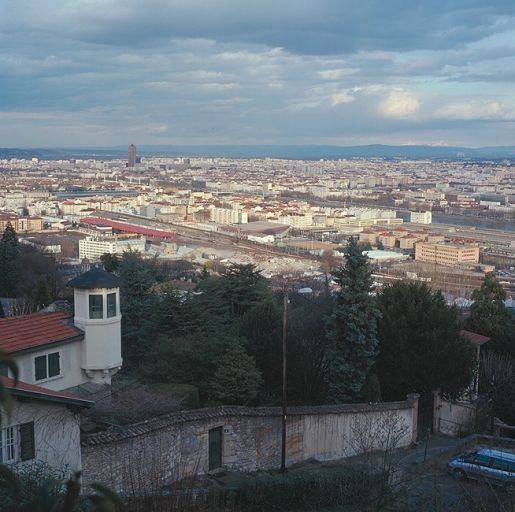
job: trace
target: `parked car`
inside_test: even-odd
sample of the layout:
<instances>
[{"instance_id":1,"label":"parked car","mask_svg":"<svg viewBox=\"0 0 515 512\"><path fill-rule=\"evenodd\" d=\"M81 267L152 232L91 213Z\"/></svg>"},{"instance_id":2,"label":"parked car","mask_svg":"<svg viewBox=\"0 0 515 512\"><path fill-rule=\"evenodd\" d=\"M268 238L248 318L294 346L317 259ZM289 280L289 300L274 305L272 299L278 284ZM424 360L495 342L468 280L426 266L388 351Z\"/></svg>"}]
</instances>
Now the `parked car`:
<instances>
[{"instance_id":1,"label":"parked car","mask_svg":"<svg viewBox=\"0 0 515 512\"><path fill-rule=\"evenodd\" d=\"M503 451L491 449L480 449L478 451L453 458L448 461L447 466L450 473L457 478L487 479L493 483L500 485L508 490L515 490L515 454Z\"/></svg>"}]
</instances>

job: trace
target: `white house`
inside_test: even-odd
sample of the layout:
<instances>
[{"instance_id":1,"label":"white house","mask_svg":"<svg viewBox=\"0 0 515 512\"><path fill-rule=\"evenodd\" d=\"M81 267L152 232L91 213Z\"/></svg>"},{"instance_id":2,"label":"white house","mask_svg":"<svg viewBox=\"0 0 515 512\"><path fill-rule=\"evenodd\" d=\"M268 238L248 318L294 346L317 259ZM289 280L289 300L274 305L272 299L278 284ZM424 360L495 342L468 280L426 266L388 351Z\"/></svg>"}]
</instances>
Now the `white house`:
<instances>
[{"instance_id":1,"label":"white house","mask_svg":"<svg viewBox=\"0 0 515 512\"><path fill-rule=\"evenodd\" d=\"M0 462L19 463L36 459L62 469L67 468L74 471L81 470L79 408L91 406L90 402L63 391L90 382L110 385L111 377L122 367L121 346L121 321L119 288L123 280L99 268L94 268L69 282L74 289L75 312L73 317L64 312L40 312L28 315L0 318L0 349L17 362L19 382L15 383L7 369L0 367L0 377L14 398L13 412L8 418L4 413L0 426Z\"/></svg>"},{"instance_id":2,"label":"white house","mask_svg":"<svg viewBox=\"0 0 515 512\"><path fill-rule=\"evenodd\" d=\"M15 383L13 379L0 377L12 396L12 410L10 416L3 413L0 423L0 463L11 465L20 465L29 464L35 461L42 461L55 468L73 472L81 469L80 428L79 409L90 407L94 403L65 393L54 391L22 382Z\"/></svg>"},{"instance_id":3,"label":"white house","mask_svg":"<svg viewBox=\"0 0 515 512\"><path fill-rule=\"evenodd\" d=\"M94 268L69 282L69 286L74 288L75 313L73 318L64 312L41 312L33 314L0 319L0 348L14 359L18 366L20 381L58 391L72 388L87 382L110 383L112 376L122 367L121 346L121 320L119 290L122 280L116 276L98 268Z\"/></svg>"}]
</instances>

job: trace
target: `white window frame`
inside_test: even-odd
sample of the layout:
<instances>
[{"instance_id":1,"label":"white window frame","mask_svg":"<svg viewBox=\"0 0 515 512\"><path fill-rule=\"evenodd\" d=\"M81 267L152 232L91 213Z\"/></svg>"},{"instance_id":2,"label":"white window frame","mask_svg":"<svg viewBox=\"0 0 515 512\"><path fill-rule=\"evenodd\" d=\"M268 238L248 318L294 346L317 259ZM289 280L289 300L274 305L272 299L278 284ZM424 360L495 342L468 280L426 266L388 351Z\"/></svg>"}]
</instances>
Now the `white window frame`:
<instances>
[{"instance_id":1,"label":"white window frame","mask_svg":"<svg viewBox=\"0 0 515 512\"><path fill-rule=\"evenodd\" d=\"M19 440L18 430L17 426L8 426L0 429L0 463L7 464L14 463L18 461L19 451L19 446L18 448ZM11 455L10 459L7 455Z\"/></svg>"},{"instance_id":2,"label":"white window frame","mask_svg":"<svg viewBox=\"0 0 515 512\"><path fill-rule=\"evenodd\" d=\"M39 383L51 381L63 377L62 354L61 350L55 350L42 354L38 354L34 356L33 364L34 374L34 382ZM58 353L59 357L59 374L51 377L48 376L49 372L48 356L57 353ZM46 373L47 377L42 379L36 379L36 358L45 356L46 362Z\"/></svg>"}]
</instances>

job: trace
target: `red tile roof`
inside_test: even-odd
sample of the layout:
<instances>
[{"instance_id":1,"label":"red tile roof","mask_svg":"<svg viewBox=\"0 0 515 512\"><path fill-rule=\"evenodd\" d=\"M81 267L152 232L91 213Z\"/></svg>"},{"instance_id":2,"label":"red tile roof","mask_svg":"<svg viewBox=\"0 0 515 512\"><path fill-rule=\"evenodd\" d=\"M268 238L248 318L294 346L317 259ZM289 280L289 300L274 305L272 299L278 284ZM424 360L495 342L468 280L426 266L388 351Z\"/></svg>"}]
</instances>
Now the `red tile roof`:
<instances>
[{"instance_id":1,"label":"red tile roof","mask_svg":"<svg viewBox=\"0 0 515 512\"><path fill-rule=\"evenodd\" d=\"M84 333L72 324L68 324L66 320L70 316L63 312L54 312L50 313L40 313L4 318L0 318L0 348L8 353L12 353L37 347L57 342L65 341L79 336L83 337Z\"/></svg>"},{"instance_id":2,"label":"red tile roof","mask_svg":"<svg viewBox=\"0 0 515 512\"><path fill-rule=\"evenodd\" d=\"M82 399L75 395L52 390L42 387L20 381L16 382L11 378L0 376L0 380L6 389L7 388L13 396L23 396L50 401L66 403L70 403L87 407L93 405L92 401Z\"/></svg>"},{"instance_id":3,"label":"red tile roof","mask_svg":"<svg viewBox=\"0 0 515 512\"><path fill-rule=\"evenodd\" d=\"M460 334L464 337L471 343L476 346L480 346L489 341L491 338L470 331L464 330L460 330Z\"/></svg>"}]
</instances>

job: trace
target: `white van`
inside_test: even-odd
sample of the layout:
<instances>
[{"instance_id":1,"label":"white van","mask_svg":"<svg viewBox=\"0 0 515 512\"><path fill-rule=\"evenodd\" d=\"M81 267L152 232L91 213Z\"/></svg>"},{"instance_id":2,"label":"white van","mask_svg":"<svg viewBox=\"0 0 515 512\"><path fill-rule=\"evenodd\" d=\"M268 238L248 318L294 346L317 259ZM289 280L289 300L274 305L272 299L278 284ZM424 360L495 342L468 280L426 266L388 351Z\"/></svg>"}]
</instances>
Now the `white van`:
<instances>
[{"instance_id":1,"label":"white van","mask_svg":"<svg viewBox=\"0 0 515 512\"><path fill-rule=\"evenodd\" d=\"M480 479L485 478L496 484L501 485L507 489L515 490L515 454L513 453L491 449L481 449L477 451L450 459L447 465L448 469L453 476L457 478L467 478Z\"/></svg>"}]
</instances>

